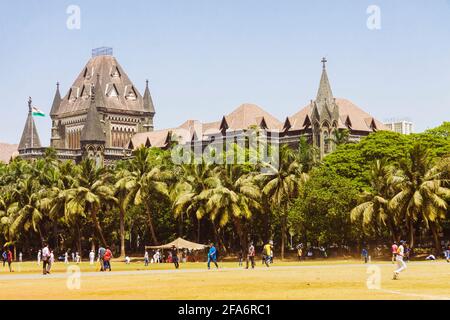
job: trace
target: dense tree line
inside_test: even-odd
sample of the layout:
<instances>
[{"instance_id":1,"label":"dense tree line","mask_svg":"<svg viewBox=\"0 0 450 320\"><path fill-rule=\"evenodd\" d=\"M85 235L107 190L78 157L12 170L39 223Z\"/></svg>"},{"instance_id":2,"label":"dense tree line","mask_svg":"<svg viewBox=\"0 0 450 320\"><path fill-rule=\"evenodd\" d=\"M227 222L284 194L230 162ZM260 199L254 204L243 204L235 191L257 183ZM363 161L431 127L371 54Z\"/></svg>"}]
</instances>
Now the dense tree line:
<instances>
[{"instance_id":1,"label":"dense tree line","mask_svg":"<svg viewBox=\"0 0 450 320\"><path fill-rule=\"evenodd\" d=\"M85 160L79 164L58 161L54 150L48 149L44 158L33 161L14 159L8 164L0 164L0 230L5 242L26 253L37 249L45 239L54 249L62 251L70 248L82 253L99 245L109 245L123 256L126 251L142 252L144 245L169 241L179 236L198 242L215 241L223 253L245 250L250 239L258 244L273 239L282 256L291 243L300 241L318 245L353 246L364 241L392 241L406 238L413 246L427 234L433 239L436 251L440 251L440 240L449 235L450 165L450 123L420 134L406 136L390 132L377 132L357 143L350 143L348 132L342 131L329 138L338 148L319 162L316 149L302 138L297 151L282 145L279 151L279 166L271 166L266 163L216 164L205 161L195 164L173 164L170 150L142 148L135 151L133 157L99 169L93 161ZM264 165L270 174L261 171Z\"/></svg>"}]
</instances>

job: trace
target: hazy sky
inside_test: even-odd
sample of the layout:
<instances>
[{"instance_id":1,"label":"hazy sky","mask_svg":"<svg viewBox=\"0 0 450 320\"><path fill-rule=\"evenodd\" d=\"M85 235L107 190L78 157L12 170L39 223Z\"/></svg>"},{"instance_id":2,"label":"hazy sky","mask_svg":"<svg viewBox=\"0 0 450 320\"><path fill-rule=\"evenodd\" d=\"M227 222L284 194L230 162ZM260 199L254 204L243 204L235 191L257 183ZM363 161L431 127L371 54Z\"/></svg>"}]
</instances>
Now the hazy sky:
<instances>
[{"instance_id":1,"label":"hazy sky","mask_svg":"<svg viewBox=\"0 0 450 320\"><path fill-rule=\"evenodd\" d=\"M113 46L114 54L142 94L147 77L150 81L152 97L156 107L155 128L179 126L186 118L207 121L217 120L244 102L256 103L281 120L297 111L315 97L320 77L322 55L328 58L328 73L335 96L349 99L382 121L394 117L409 117L420 131L450 119L450 0L417 1L385 0L309 1L241 0L81 1L18 0L1 2L0 11L0 128L0 142L18 143L27 113L27 98L32 95L34 104L49 113L56 85L59 80L63 96L90 57L92 47ZM81 10L80 30L67 29L67 7L77 4ZM370 15L366 11L369 5L378 5L381 13L381 30L370 30L366 23ZM50 117L35 119L42 143L49 145L51 123Z\"/></svg>"}]
</instances>

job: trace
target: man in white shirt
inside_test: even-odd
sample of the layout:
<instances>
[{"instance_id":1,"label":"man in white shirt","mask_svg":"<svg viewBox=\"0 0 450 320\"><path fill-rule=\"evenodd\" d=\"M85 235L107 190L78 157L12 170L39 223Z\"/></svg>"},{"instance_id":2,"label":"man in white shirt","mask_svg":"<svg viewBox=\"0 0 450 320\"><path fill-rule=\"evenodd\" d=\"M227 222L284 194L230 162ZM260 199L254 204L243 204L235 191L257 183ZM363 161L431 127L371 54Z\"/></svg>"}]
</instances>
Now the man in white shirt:
<instances>
[{"instance_id":1,"label":"man in white shirt","mask_svg":"<svg viewBox=\"0 0 450 320\"><path fill-rule=\"evenodd\" d=\"M400 244L397 249L396 259L397 263L398 269L394 271L393 279L396 280L398 279L399 273L406 269L407 268L406 264L403 259L404 259L405 250L404 247L406 242L403 239L402 241L401 239Z\"/></svg>"},{"instance_id":2,"label":"man in white shirt","mask_svg":"<svg viewBox=\"0 0 450 320\"><path fill-rule=\"evenodd\" d=\"M47 244L45 243L44 242L44 247L42 250L43 271L43 275L45 275L49 273L48 268L48 266L50 258L50 251Z\"/></svg>"},{"instance_id":3,"label":"man in white shirt","mask_svg":"<svg viewBox=\"0 0 450 320\"><path fill-rule=\"evenodd\" d=\"M41 250L39 250L37 256L37 262L38 266L40 266L41 258Z\"/></svg>"},{"instance_id":4,"label":"man in white shirt","mask_svg":"<svg viewBox=\"0 0 450 320\"><path fill-rule=\"evenodd\" d=\"M69 255L67 251L66 251L64 255L64 262L65 264L69 264Z\"/></svg>"},{"instance_id":5,"label":"man in white shirt","mask_svg":"<svg viewBox=\"0 0 450 320\"><path fill-rule=\"evenodd\" d=\"M95 258L95 254L93 250L91 250L89 254L90 265L93 265L94 263Z\"/></svg>"}]
</instances>

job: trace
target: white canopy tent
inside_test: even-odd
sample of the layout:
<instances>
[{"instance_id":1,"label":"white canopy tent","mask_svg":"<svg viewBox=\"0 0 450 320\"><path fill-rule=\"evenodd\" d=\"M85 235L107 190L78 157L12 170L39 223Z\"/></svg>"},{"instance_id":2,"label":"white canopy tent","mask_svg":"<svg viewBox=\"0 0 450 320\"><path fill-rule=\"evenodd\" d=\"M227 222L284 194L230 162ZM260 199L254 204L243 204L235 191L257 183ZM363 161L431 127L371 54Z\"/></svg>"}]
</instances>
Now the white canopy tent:
<instances>
[{"instance_id":1,"label":"white canopy tent","mask_svg":"<svg viewBox=\"0 0 450 320\"><path fill-rule=\"evenodd\" d=\"M169 243L161 245L155 246L145 246L146 249L170 249L174 247L178 249L200 250L202 250L208 246L206 245L200 244L188 241L179 237L175 240Z\"/></svg>"}]
</instances>

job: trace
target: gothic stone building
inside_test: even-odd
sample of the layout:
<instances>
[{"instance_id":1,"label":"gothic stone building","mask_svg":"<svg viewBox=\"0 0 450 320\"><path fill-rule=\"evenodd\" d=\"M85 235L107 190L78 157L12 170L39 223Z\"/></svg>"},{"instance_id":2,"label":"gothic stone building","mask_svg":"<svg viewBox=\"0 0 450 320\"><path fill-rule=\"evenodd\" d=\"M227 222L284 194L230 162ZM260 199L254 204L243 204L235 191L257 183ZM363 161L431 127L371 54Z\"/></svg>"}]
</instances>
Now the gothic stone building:
<instances>
[{"instance_id":1,"label":"gothic stone building","mask_svg":"<svg viewBox=\"0 0 450 320\"><path fill-rule=\"evenodd\" d=\"M107 48L101 48L93 51L93 56L83 68L65 96L61 97L58 83L50 113L52 127L50 147L55 148L60 159L70 159L77 162L87 156L106 163L129 156L131 152L127 147L131 137L137 133L153 131L153 118L155 114L155 110L147 83L143 97L138 91L116 59L112 55L112 50ZM46 151L41 145L31 112L31 101L30 101L28 117L18 149L20 156L24 158L35 158L40 156Z\"/></svg>"},{"instance_id":2,"label":"gothic stone building","mask_svg":"<svg viewBox=\"0 0 450 320\"><path fill-rule=\"evenodd\" d=\"M187 120L178 127L153 131L153 120L155 110L147 83L143 98L109 50L96 51L83 69L65 96L61 98L58 84L50 114L52 121L51 147L56 148L59 159L70 159L78 162L85 157L96 159L99 165L131 156L132 150L142 146L149 147L168 148L173 141L183 145L199 145L203 148L209 145L231 138L235 141L251 128L259 128L271 135L279 137L279 142L297 148L300 137L305 137L319 149L321 158L336 148L330 138L334 131L348 129L351 141L358 141L363 137L378 130L388 130L382 123L348 100L334 97L331 88L326 69L326 60L322 59L322 73L316 98L296 113L286 118L283 123L257 105L248 103L242 105L218 121L203 123L197 120ZM22 158L34 158L42 156L45 150L41 145L32 115L30 100L29 112L18 150Z\"/></svg>"},{"instance_id":3,"label":"gothic stone building","mask_svg":"<svg viewBox=\"0 0 450 320\"><path fill-rule=\"evenodd\" d=\"M181 144L195 145L200 143L204 149L207 145L215 144L218 140L225 144L227 139L234 139L250 128L258 128L268 133L279 137L279 142L297 149L300 136L306 137L309 142L317 147L321 158L335 149L331 138L335 130L342 130L347 129L349 133L349 140L355 142L377 130L388 130L383 124L348 100L334 97L331 88L326 69L326 60L322 58L322 73L316 98L292 116L288 116L283 123L257 105L248 103L241 105L231 113L224 115L220 121L204 123L197 120L189 120L177 127L136 134L131 139L129 148L134 149L141 146L167 148L173 140Z\"/></svg>"}]
</instances>

